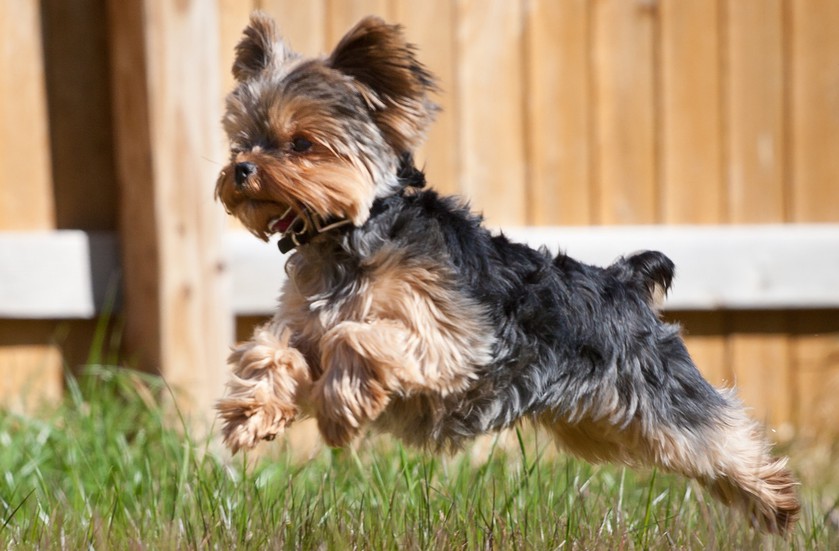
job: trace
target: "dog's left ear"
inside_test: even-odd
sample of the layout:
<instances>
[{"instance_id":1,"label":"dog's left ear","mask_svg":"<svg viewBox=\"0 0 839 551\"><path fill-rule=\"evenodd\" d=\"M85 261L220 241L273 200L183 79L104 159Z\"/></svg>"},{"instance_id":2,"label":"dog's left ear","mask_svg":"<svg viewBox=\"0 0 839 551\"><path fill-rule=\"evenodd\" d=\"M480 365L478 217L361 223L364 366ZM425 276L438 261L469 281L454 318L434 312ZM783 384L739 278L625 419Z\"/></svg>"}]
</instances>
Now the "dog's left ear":
<instances>
[{"instance_id":1,"label":"dog's left ear","mask_svg":"<svg viewBox=\"0 0 839 551\"><path fill-rule=\"evenodd\" d=\"M248 26L244 29L242 38L236 46L235 51L235 58L232 70L235 79L240 82L254 78L272 67L276 68L299 56L291 50L281 37L273 18L262 12L256 11L251 14Z\"/></svg>"},{"instance_id":2,"label":"dog's left ear","mask_svg":"<svg viewBox=\"0 0 839 551\"><path fill-rule=\"evenodd\" d=\"M435 77L415 58L415 48L405 40L400 26L387 24L380 18L371 16L363 19L344 36L326 61L330 66L354 78L361 94L370 108L374 119L397 154L411 153L423 142L426 131L439 107L430 100L429 93L436 90Z\"/></svg>"}]
</instances>

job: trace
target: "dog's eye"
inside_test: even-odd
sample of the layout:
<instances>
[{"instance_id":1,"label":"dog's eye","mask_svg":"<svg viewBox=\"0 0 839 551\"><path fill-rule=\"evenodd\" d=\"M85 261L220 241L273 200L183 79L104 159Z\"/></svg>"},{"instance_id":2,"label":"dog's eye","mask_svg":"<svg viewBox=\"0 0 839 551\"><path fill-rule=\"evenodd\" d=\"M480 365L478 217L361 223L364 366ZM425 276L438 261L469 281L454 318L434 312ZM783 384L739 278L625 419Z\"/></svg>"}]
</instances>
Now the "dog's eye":
<instances>
[{"instance_id":1,"label":"dog's eye","mask_svg":"<svg viewBox=\"0 0 839 551\"><path fill-rule=\"evenodd\" d=\"M292 140L291 144L293 152L302 153L308 151L313 145L311 141L306 138L302 136L295 136Z\"/></svg>"}]
</instances>

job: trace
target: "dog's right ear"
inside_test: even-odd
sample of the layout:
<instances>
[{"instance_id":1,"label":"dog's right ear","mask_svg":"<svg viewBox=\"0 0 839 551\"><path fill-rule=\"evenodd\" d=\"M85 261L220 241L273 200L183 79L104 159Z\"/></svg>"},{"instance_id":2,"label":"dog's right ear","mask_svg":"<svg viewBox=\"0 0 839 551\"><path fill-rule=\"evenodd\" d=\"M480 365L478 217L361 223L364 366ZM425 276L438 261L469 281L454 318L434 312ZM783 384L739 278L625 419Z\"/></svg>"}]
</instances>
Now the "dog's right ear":
<instances>
[{"instance_id":1,"label":"dog's right ear","mask_svg":"<svg viewBox=\"0 0 839 551\"><path fill-rule=\"evenodd\" d=\"M326 61L329 66L353 78L361 95L371 110L373 119L397 154L412 153L421 143L439 108L428 96L437 89L433 75L417 60L414 46L407 42L400 26L388 24L378 17L368 16L357 23L339 42Z\"/></svg>"},{"instance_id":2,"label":"dog's right ear","mask_svg":"<svg viewBox=\"0 0 839 551\"><path fill-rule=\"evenodd\" d=\"M232 73L237 81L242 82L258 75L269 67L277 67L298 56L283 41L272 18L263 12L256 11L251 14L249 24L244 30L244 35L235 48L235 59L232 69Z\"/></svg>"}]
</instances>

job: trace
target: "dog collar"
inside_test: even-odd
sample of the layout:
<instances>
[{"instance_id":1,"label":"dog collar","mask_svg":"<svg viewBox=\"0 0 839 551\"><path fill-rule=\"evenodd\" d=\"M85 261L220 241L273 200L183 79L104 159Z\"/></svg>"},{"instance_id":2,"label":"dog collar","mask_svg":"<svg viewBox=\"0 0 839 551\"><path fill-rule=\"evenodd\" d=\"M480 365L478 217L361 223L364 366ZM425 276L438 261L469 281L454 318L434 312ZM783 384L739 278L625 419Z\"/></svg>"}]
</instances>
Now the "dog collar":
<instances>
[{"instance_id":1,"label":"dog collar","mask_svg":"<svg viewBox=\"0 0 839 551\"><path fill-rule=\"evenodd\" d=\"M316 236L353 223L349 219L331 218L324 220L304 209L292 221L287 230L283 233L281 238L277 244L281 253L284 254L311 241Z\"/></svg>"}]
</instances>

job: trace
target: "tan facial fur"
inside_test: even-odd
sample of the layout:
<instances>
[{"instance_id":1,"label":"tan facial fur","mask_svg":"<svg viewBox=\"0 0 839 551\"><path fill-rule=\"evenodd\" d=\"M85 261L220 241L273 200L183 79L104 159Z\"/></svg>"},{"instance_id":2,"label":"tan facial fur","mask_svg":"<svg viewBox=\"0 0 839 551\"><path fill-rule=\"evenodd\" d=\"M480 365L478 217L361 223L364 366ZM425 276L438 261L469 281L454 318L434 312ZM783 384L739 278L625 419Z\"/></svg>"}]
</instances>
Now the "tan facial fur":
<instances>
[{"instance_id":1,"label":"tan facial fur","mask_svg":"<svg viewBox=\"0 0 839 551\"><path fill-rule=\"evenodd\" d=\"M357 227L367 220L374 197L390 194L397 185L395 175L400 154L412 152L421 143L437 109L427 96L435 87L431 75L417 63L399 28L372 17L363 20L346 34L329 57L302 61L281 38L271 18L256 13L238 46L233 71L238 86L227 97L224 126L231 144L231 159L217 180L216 195L230 213L238 217L249 230L264 240L270 235L269 222L291 207L296 213L306 209L321 218L348 219ZM236 166L251 162L255 171L245 182L236 182ZM312 145L304 149L294 146L302 140Z\"/></svg>"}]
</instances>

